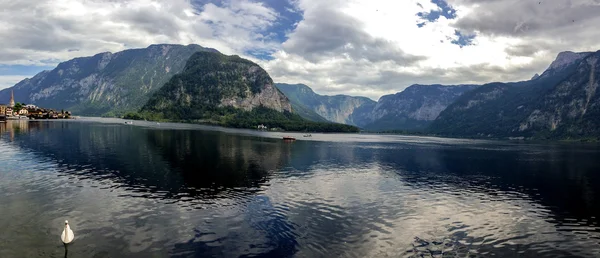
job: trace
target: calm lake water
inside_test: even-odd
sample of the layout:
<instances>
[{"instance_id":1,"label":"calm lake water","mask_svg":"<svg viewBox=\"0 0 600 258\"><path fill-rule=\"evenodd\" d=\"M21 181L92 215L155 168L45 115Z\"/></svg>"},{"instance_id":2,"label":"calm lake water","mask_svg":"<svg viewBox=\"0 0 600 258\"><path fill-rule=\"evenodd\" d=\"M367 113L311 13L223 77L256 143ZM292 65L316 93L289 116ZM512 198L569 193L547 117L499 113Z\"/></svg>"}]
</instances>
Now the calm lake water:
<instances>
[{"instance_id":1,"label":"calm lake water","mask_svg":"<svg viewBox=\"0 0 600 258\"><path fill-rule=\"evenodd\" d=\"M289 143L279 140L283 134L179 124L161 124L146 122L125 125L121 119L86 119L72 121L9 121L0 125L0 257L194 257L574 257L599 257L600 251L600 146L588 144L537 144L395 136L318 134ZM76 237L66 252L60 238L64 219L69 220Z\"/></svg>"}]
</instances>

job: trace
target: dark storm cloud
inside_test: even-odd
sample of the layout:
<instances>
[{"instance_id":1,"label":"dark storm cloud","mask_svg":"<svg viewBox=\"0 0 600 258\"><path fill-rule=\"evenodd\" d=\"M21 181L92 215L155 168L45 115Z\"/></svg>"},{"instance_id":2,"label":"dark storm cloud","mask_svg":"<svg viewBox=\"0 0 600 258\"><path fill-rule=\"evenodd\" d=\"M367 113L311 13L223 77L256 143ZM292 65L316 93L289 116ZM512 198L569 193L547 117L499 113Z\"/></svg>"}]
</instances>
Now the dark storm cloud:
<instances>
[{"instance_id":1,"label":"dark storm cloud","mask_svg":"<svg viewBox=\"0 0 600 258\"><path fill-rule=\"evenodd\" d=\"M364 31L362 23L356 19L335 9L319 8L306 13L305 12L304 21L298 25L295 31L290 34L290 39L283 44L283 48L286 52L299 55L312 62L317 62L334 57L341 57L346 56L354 60L359 60L363 59L373 62L391 61L399 65L404 66L412 64L425 58L408 54L397 47L394 43L378 38L373 37Z\"/></svg>"}]
</instances>

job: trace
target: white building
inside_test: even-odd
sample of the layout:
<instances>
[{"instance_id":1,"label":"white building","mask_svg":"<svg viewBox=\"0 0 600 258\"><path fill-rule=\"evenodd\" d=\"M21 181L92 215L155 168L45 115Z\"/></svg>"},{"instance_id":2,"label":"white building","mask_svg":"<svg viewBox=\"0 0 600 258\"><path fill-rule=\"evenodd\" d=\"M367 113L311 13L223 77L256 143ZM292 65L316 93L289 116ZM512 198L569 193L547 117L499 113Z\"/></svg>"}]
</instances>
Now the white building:
<instances>
[{"instance_id":1,"label":"white building","mask_svg":"<svg viewBox=\"0 0 600 258\"><path fill-rule=\"evenodd\" d=\"M13 108L9 106L7 107L6 108L6 109L5 113L6 111L6 116L11 116L15 115L13 113Z\"/></svg>"},{"instance_id":2,"label":"white building","mask_svg":"<svg viewBox=\"0 0 600 258\"><path fill-rule=\"evenodd\" d=\"M25 106L25 108L30 109L37 109L38 107L37 106L32 104L29 104Z\"/></svg>"}]
</instances>

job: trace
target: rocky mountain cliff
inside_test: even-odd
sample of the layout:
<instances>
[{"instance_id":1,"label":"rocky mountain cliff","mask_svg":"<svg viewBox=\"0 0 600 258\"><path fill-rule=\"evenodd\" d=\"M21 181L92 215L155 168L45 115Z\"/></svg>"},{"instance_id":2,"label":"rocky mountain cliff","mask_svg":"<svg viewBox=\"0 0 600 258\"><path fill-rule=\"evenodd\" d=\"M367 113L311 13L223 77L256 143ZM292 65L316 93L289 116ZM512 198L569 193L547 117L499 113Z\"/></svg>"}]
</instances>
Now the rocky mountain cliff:
<instances>
[{"instance_id":1,"label":"rocky mountain cliff","mask_svg":"<svg viewBox=\"0 0 600 258\"><path fill-rule=\"evenodd\" d=\"M332 122L359 126L363 126L366 122L363 115L368 112L375 106L376 102L366 97L355 97L344 95L329 96L316 94L310 87L302 84L290 84L278 83L276 85L290 100L297 108L294 109L299 111L306 110L300 114L305 118L318 121L318 117L313 114L315 114Z\"/></svg>"},{"instance_id":2,"label":"rocky mountain cliff","mask_svg":"<svg viewBox=\"0 0 600 258\"><path fill-rule=\"evenodd\" d=\"M442 111L464 93L477 87L477 85L412 85L401 92L391 95L382 96L372 110L366 117L371 122L364 126L365 129L378 131L385 130L424 130L431 122L435 120Z\"/></svg>"},{"instance_id":3,"label":"rocky mountain cliff","mask_svg":"<svg viewBox=\"0 0 600 258\"><path fill-rule=\"evenodd\" d=\"M277 84L278 88L290 99L295 110L309 110L330 121L355 125L364 129L376 131L391 130L421 130L427 127L439 114L443 110L462 94L477 87L473 85L444 86L440 85L413 85L398 93L381 97L378 102L362 97L353 97L344 95L326 96L317 94L308 86L301 84ZM310 119L311 113L300 114Z\"/></svg>"},{"instance_id":4,"label":"rocky mountain cliff","mask_svg":"<svg viewBox=\"0 0 600 258\"><path fill-rule=\"evenodd\" d=\"M512 137L566 139L585 138L600 138L600 96L596 94L599 82L600 70L600 51L593 53L588 52L582 53L564 52L559 54L557 58L542 75L537 78L528 81L513 83L491 83L463 95L453 104L443 111L430 128L431 132L443 135L454 136L481 137Z\"/></svg>"},{"instance_id":5,"label":"rocky mountain cliff","mask_svg":"<svg viewBox=\"0 0 600 258\"><path fill-rule=\"evenodd\" d=\"M174 76L161 88L153 94L145 105L141 108L137 118L144 118L152 120L170 120L207 123L232 127L247 128L255 128L261 124L271 128L279 128L289 131L352 132L359 131L356 127L340 124L312 122L304 119L295 113L289 100L274 84L268 73L255 63L237 56L227 56L219 53L207 52L197 52L189 58L182 72Z\"/></svg>"},{"instance_id":6,"label":"rocky mountain cliff","mask_svg":"<svg viewBox=\"0 0 600 258\"><path fill-rule=\"evenodd\" d=\"M15 98L18 102L30 103L49 108L70 110L79 115L99 115L110 114L114 115L138 109L148 100L149 95L166 83L172 76L182 71L189 57L196 52L200 51L217 52L216 50L202 47L198 45L153 45L143 49L130 49L115 53L102 53L89 57L76 58L59 64L55 69L39 73L33 77L24 80L10 88L0 91L0 99L9 99L10 90L14 90Z\"/></svg>"},{"instance_id":7,"label":"rocky mountain cliff","mask_svg":"<svg viewBox=\"0 0 600 258\"><path fill-rule=\"evenodd\" d=\"M207 114L220 108L232 108L245 111L251 111L256 108L261 107L280 112L292 112L292 108L288 99L275 86L269 75L258 65L248 60L235 56L227 56L219 53L205 52L198 52L190 57L185 67L181 73L172 77L160 90L153 94L141 110L162 114L166 117L174 119L208 119Z\"/></svg>"}]
</instances>

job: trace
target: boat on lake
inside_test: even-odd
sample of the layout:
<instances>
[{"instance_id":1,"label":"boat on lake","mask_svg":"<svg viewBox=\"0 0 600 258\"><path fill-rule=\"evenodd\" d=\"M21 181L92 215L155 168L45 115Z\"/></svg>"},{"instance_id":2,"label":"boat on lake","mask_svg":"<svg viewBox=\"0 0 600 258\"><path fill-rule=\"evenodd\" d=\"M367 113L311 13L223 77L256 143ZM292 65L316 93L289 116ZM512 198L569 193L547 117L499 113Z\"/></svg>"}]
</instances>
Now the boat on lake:
<instances>
[{"instance_id":1,"label":"boat on lake","mask_svg":"<svg viewBox=\"0 0 600 258\"><path fill-rule=\"evenodd\" d=\"M284 136L283 139L285 141L294 141L297 139L291 136Z\"/></svg>"},{"instance_id":2,"label":"boat on lake","mask_svg":"<svg viewBox=\"0 0 600 258\"><path fill-rule=\"evenodd\" d=\"M312 135L310 134L307 134L303 135L303 137L312 137Z\"/></svg>"}]
</instances>

